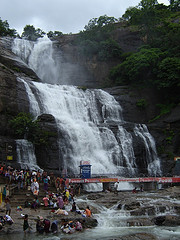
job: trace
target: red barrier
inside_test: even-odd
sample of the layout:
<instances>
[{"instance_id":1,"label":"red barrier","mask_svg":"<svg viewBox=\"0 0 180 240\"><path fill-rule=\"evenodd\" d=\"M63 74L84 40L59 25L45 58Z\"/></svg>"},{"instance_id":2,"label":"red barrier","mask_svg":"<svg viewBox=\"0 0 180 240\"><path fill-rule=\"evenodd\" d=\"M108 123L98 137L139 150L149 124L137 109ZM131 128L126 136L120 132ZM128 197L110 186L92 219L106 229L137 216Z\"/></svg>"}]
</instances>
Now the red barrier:
<instances>
[{"instance_id":1,"label":"red barrier","mask_svg":"<svg viewBox=\"0 0 180 240\"><path fill-rule=\"evenodd\" d=\"M69 184L72 183L97 183L114 182L130 182L134 183L141 182L150 182L167 183L176 183L180 182L180 177L147 177L145 178L93 178L85 179L75 178L71 178L67 179L67 181Z\"/></svg>"}]
</instances>

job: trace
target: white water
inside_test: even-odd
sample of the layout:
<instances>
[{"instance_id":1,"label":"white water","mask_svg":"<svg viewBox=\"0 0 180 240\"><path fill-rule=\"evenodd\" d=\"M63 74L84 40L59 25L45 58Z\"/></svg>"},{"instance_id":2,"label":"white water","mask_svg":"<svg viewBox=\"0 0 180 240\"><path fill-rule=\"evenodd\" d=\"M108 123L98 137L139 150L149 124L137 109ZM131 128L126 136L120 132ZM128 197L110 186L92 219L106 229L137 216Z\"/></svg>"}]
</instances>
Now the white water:
<instances>
[{"instance_id":1,"label":"white water","mask_svg":"<svg viewBox=\"0 0 180 240\"><path fill-rule=\"evenodd\" d=\"M103 206L96 204L96 200L90 200L85 198L83 199L75 199L76 203L80 205L84 203L88 205L91 209L95 208L100 212L93 215L98 221L98 226L94 229L87 231L78 238L81 239L97 239L114 239L119 238L124 236L128 236L132 234L140 233L144 234L140 237L145 240L146 238L146 234L152 235L155 239L162 240L167 240L171 239L178 240L180 236L180 227L159 227L153 225L149 226L142 226L143 221L149 220L156 216L165 215L173 215L176 213L173 209L166 207L165 211L162 213L159 212L158 209L153 201L153 195L161 204L163 201L163 199L157 197L157 196L158 192L152 193L150 203L145 196L137 195L137 201L140 202L142 208L145 207L149 207L149 203L152 208L157 208L157 213L155 210L155 215L153 216L144 215L140 216L131 216L131 211L125 210L123 202L120 202L115 205L110 208L107 208ZM119 203L123 204L120 210L117 207ZM138 237L137 237L137 239L142 239ZM151 239L148 236L147 239Z\"/></svg>"},{"instance_id":2,"label":"white water","mask_svg":"<svg viewBox=\"0 0 180 240\"><path fill-rule=\"evenodd\" d=\"M145 144L146 154L146 158L145 158L147 162L148 168L148 172L150 176L161 176L160 160L157 156L156 145L155 147L155 142L152 136L149 132L146 125L142 125L138 124L140 125L136 125L134 129L135 135L140 137L143 141Z\"/></svg>"},{"instance_id":3,"label":"white water","mask_svg":"<svg viewBox=\"0 0 180 240\"><path fill-rule=\"evenodd\" d=\"M16 149L18 162L20 165L22 169L37 170L41 169L37 166L37 164L36 157L34 153L34 148L32 143L24 139L19 139L17 140L16 141Z\"/></svg>"},{"instance_id":4,"label":"white water","mask_svg":"<svg viewBox=\"0 0 180 240\"><path fill-rule=\"evenodd\" d=\"M14 41L13 51L28 63L29 65L45 83L33 82L26 82L25 80L18 78L18 81L24 84L30 104L30 112L36 117L43 113L51 114L55 117L59 132L63 138L59 139L59 148L63 157L63 166L70 172L77 174L79 173L79 164L81 160L90 161L93 174L115 174L121 176L133 176L139 173L133 147L133 141L136 141L128 131L123 126L122 108L114 98L106 92L101 90L88 90L84 91L75 86L61 85L54 84L60 81L59 67L53 57L53 49L52 42L47 39L42 39L35 43L18 39ZM147 154L147 168L149 175L160 175L160 161L157 155L154 140L144 125L139 125L134 128L135 136L142 138ZM111 125L117 127L117 135L111 130ZM48 84L50 81L52 84Z\"/></svg>"}]
</instances>

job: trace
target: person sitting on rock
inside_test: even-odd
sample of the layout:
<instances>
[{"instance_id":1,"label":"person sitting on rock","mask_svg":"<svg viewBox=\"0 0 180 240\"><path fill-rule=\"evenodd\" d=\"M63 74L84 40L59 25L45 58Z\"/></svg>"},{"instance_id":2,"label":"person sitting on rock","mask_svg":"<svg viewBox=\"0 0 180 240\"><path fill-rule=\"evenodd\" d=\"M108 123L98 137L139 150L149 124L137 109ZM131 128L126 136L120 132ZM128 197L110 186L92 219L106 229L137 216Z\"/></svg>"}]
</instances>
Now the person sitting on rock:
<instances>
[{"instance_id":1,"label":"person sitting on rock","mask_svg":"<svg viewBox=\"0 0 180 240\"><path fill-rule=\"evenodd\" d=\"M14 222L12 218L8 215L5 215L4 219L6 220L4 221L10 225L12 225Z\"/></svg>"},{"instance_id":2,"label":"person sitting on rock","mask_svg":"<svg viewBox=\"0 0 180 240\"><path fill-rule=\"evenodd\" d=\"M57 233L58 231L58 221L56 220L54 220L51 225L51 229L52 233Z\"/></svg>"},{"instance_id":3,"label":"person sitting on rock","mask_svg":"<svg viewBox=\"0 0 180 240\"><path fill-rule=\"evenodd\" d=\"M87 217L91 217L92 213L91 215L91 211L88 205L87 207L84 212L84 213L86 216Z\"/></svg>"},{"instance_id":4,"label":"person sitting on rock","mask_svg":"<svg viewBox=\"0 0 180 240\"><path fill-rule=\"evenodd\" d=\"M82 225L80 221L77 221L75 225L75 229L78 231L82 231Z\"/></svg>"},{"instance_id":5,"label":"person sitting on rock","mask_svg":"<svg viewBox=\"0 0 180 240\"><path fill-rule=\"evenodd\" d=\"M50 226L50 220L46 219L44 219L44 231L45 233L49 233L50 231L49 232Z\"/></svg>"},{"instance_id":6,"label":"person sitting on rock","mask_svg":"<svg viewBox=\"0 0 180 240\"><path fill-rule=\"evenodd\" d=\"M36 231L41 234L45 233L44 232L44 225L43 218L44 217L40 216L39 217L36 224Z\"/></svg>"},{"instance_id":7,"label":"person sitting on rock","mask_svg":"<svg viewBox=\"0 0 180 240\"><path fill-rule=\"evenodd\" d=\"M76 204L77 203L73 202L71 212L76 212L77 209Z\"/></svg>"}]
</instances>

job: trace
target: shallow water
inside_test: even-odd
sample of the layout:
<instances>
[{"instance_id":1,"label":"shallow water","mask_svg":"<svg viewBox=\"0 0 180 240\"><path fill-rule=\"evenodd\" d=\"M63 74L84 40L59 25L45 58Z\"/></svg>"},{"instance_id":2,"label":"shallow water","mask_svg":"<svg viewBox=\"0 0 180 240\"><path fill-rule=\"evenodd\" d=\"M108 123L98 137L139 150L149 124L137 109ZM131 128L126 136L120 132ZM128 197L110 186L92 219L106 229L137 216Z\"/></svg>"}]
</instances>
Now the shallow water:
<instances>
[{"instance_id":1,"label":"shallow water","mask_svg":"<svg viewBox=\"0 0 180 240\"><path fill-rule=\"evenodd\" d=\"M20 234L14 234L0 235L0 240L5 240L3 239L10 240L25 240L23 239L30 240L62 240L69 240L67 239L76 240L90 240L94 239L105 240L113 239L138 233L152 234L151 235L157 238L154 239L161 240L179 240L180 238L180 227L156 227L152 226L154 227L114 227L104 228L98 227L94 229L90 229L85 231L81 233L77 232L71 235L67 235L60 233L56 235L49 234L45 235L40 235L32 233L29 233L25 235L24 233Z\"/></svg>"},{"instance_id":2,"label":"shallow water","mask_svg":"<svg viewBox=\"0 0 180 240\"><path fill-rule=\"evenodd\" d=\"M151 235L153 240L180 240L180 226L176 227L158 226L155 225L151 226L138 226L142 218L152 219L154 217L146 215L140 216L131 216L130 211L124 209L123 204L121 209L117 209L118 203L109 208L96 203L98 201L87 199L86 194L80 198L76 198L75 201L80 207L84 203L88 203L89 206L98 210L99 214L93 214L93 217L97 219L98 223L97 227L93 229L87 229L82 232L75 232L73 235L61 233L60 229L58 234L54 235L50 233L48 234L40 235L36 233L28 233L25 235L22 229L22 233L14 234L9 234L3 235L3 232L0 232L0 240L19 240L23 239L32 240L43 240L41 239L50 240L92 240L96 239L101 240L110 240L120 238L123 240L131 239L135 239L150 240ZM179 204L179 200L171 197L167 195L164 196L160 195L160 192L151 192L145 193L137 195L136 198L143 206L157 205L158 207L158 202L164 203L168 207L168 203L175 204ZM160 211L157 215L176 215L173 207L172 209L167 207L162 214ZM129 222L133 219L136 226L129 226ZM142 234L140 238L133 238L132 235L136 234ZM69 211L70 207L65 210ZM13 225L9 227L13 229ZM129 239L128 236L131 236Z\"/></svg>"}]
</instances>

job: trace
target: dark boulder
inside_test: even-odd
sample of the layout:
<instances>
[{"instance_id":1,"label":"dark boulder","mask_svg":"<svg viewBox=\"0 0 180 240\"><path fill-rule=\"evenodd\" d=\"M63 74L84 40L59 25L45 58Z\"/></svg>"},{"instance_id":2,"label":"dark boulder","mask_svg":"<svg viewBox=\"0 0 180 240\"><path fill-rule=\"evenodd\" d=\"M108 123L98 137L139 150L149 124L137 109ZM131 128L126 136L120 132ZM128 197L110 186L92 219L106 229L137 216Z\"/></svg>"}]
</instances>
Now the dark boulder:
<instances>
[{"instance_id":1,"label":"dark boulder","mask_svg":"<svg viewBox=\"0 0 180 240\"><path fill-rule=\"evenodd\" d=\"M167 215L165 216L159 216L152 219L152 220L156 225L163 226L179 226L180 224L180 217L178 216L171 215Z\"/></svg>"}]
</instances>

